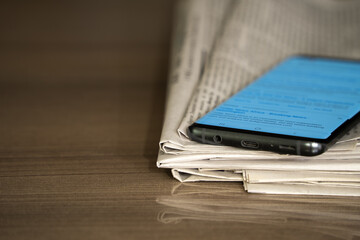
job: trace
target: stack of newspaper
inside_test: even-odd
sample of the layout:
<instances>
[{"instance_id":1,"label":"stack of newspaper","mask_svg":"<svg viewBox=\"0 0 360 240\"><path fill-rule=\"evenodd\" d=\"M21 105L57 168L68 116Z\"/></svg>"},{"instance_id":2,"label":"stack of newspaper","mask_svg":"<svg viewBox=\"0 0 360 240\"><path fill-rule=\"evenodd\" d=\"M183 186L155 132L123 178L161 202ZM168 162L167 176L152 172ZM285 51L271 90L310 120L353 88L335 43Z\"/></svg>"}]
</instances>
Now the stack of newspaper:
<instances>
[{"instance_id":1,"label":"stack of newspaper","mask_svg":"<svg viewBox=\"0 0 360 240\"><path fill-rule=\"evenodd\" d=\"M250 83L274 65L290 55L305 54L360 59L360 2L348 0L265 0L179 0L177 6L171 66L167 92L166 111L157 164L159 168L171 168L173 176L181 182L202 181L238 181L244 183L245 190L252 192L288 194L308 194L360 196L360 127L355 127L326 153L315 157L308 157L278 154L269 152L245 150L231 147L201 144L189 140L186 131L188 126L232 95Z\"/></svg>"}]
</instances>

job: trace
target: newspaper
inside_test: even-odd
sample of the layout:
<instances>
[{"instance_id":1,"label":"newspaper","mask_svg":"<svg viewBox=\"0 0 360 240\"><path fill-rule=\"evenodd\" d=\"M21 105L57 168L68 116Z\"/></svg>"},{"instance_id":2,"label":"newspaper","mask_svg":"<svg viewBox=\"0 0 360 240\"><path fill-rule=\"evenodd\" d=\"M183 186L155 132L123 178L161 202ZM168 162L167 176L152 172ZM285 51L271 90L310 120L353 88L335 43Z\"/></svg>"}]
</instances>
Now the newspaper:
<instances>
[{"instance_id":1,"label":"newspaper","mask_svg":"<svg viewBox=\"0 0 360 240\"><path fill-rule=\"evenodd\" d=\"M202 74L205 63L209 57L210 53L215 41L215 36L219 35L223 26L224 16L231 4L231 0L197 0L193 1L189 0L178 1L177 7L175 28L173 35L173 39L171 57L171 66L168 84L166 105L165 110L166 114L161 139L166 139L160 142L169 142L176 141L178 137L176 131L188 106L188 101L191 97L196 86Z\"/></svg>"},{"instance_id":2,"label":"newspaper","mask_svg":"<svg viewBox=\"0 0 360 240\"><path fill-rule=\"evenodd\" d=\"M329 151L317 157L308 157L283 155L268 152L243 150L231 147L207 145L193 142L187 138L186 130L188 126L239 90L246 86L284 58L297 54L305 54L351 58L360 58L360 13L360 1L310 0L299 1L293 0L241 0L228 1L214 0L179 0L175 29L164 126L160 141L160 148L157 167L172 168L174 177L181 181L231 181L242 181L244 170L320 171L334 172L336 183L336 171L360 171L360 134L357 126ZM295 184L307 188L309 181L305 178ZM250 185L261 184L244 181L246 189L252 192ZM289 188L282 188L281 193L291 193ZM360 182L359 174L355 177L354 182ZM230 174L221 175L225 169ZM203 173L206 169L215 171Z\"/></svg>"}]
</instances>

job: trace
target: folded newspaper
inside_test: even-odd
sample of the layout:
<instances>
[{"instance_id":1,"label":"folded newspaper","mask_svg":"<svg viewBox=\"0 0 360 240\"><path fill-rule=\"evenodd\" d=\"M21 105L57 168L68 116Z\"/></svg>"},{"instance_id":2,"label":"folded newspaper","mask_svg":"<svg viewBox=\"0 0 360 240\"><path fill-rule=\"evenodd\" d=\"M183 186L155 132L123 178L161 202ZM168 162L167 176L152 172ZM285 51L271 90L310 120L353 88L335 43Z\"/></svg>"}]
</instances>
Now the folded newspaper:
<instances>
[{"instance_id":1,"label":"folded newspaper","mask_svg":"<svg viewBox=\"0 0 360 240\"><path fill-rule=\"evenodd\" d=\"M360 137L359 126L355 127L326 153L315 157L284 155L269 152L245 150L231 147L200 144L189 140L186 131L187 127L232 95L253 81L282 59L295 54L305 54L360 59L360 1L316 0L186 0L179 0L177 6L170 71L167 93L166 110L157 164L161 168L171 168L173 176L181 182L206 181L236 181L243 182L245 190L251 192L281 194L310 194L360 196Z\"/></svg>"}]
</instances>

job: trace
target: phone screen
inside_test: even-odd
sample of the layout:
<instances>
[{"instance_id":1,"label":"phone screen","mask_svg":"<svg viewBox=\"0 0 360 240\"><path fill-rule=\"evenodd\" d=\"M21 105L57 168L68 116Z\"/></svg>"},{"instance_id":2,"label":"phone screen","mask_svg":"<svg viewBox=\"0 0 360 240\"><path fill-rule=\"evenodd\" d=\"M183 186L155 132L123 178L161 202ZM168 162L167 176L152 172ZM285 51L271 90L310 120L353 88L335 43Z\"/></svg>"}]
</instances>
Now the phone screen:
<instances>
[{"instance_id":1,"label":"phone screen","mask_svg":"<svg viewBox=\"0 0 360 240\"><path fill-rule=\"evenodd\" d=\"M343 123L357 114L360 109L360 63L355 61L297 56L285 60L255 81L196 122L200 124L261 132L317 139L326 139Z\"/></svg>"}]
</instances>

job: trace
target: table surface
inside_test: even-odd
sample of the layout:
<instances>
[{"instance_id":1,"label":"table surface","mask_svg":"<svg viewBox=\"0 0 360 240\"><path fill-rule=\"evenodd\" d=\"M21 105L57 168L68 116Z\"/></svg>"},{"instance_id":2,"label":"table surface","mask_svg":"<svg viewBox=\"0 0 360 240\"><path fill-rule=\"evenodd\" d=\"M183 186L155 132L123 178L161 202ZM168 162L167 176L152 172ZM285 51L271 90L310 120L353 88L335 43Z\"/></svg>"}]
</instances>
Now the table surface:
<instances>
[{"instance_id":1,"label":"table surface","mask_svg":"<svg viewBox=\"0 0 360 240\"><path fill-rule=\"evenodd\" d=\"M142 0L125 1L62 1L58 2L36 1L27 2L1 1L0 7L0 239L234 239L360 239L360 198L305 196L283 196L248 194L243 191L240 183L207 183L181 184L172 178L168 170L157 169L155 165L163 117L174 1L163 0L149 1Z\"/></svg>"}]
</instances>

